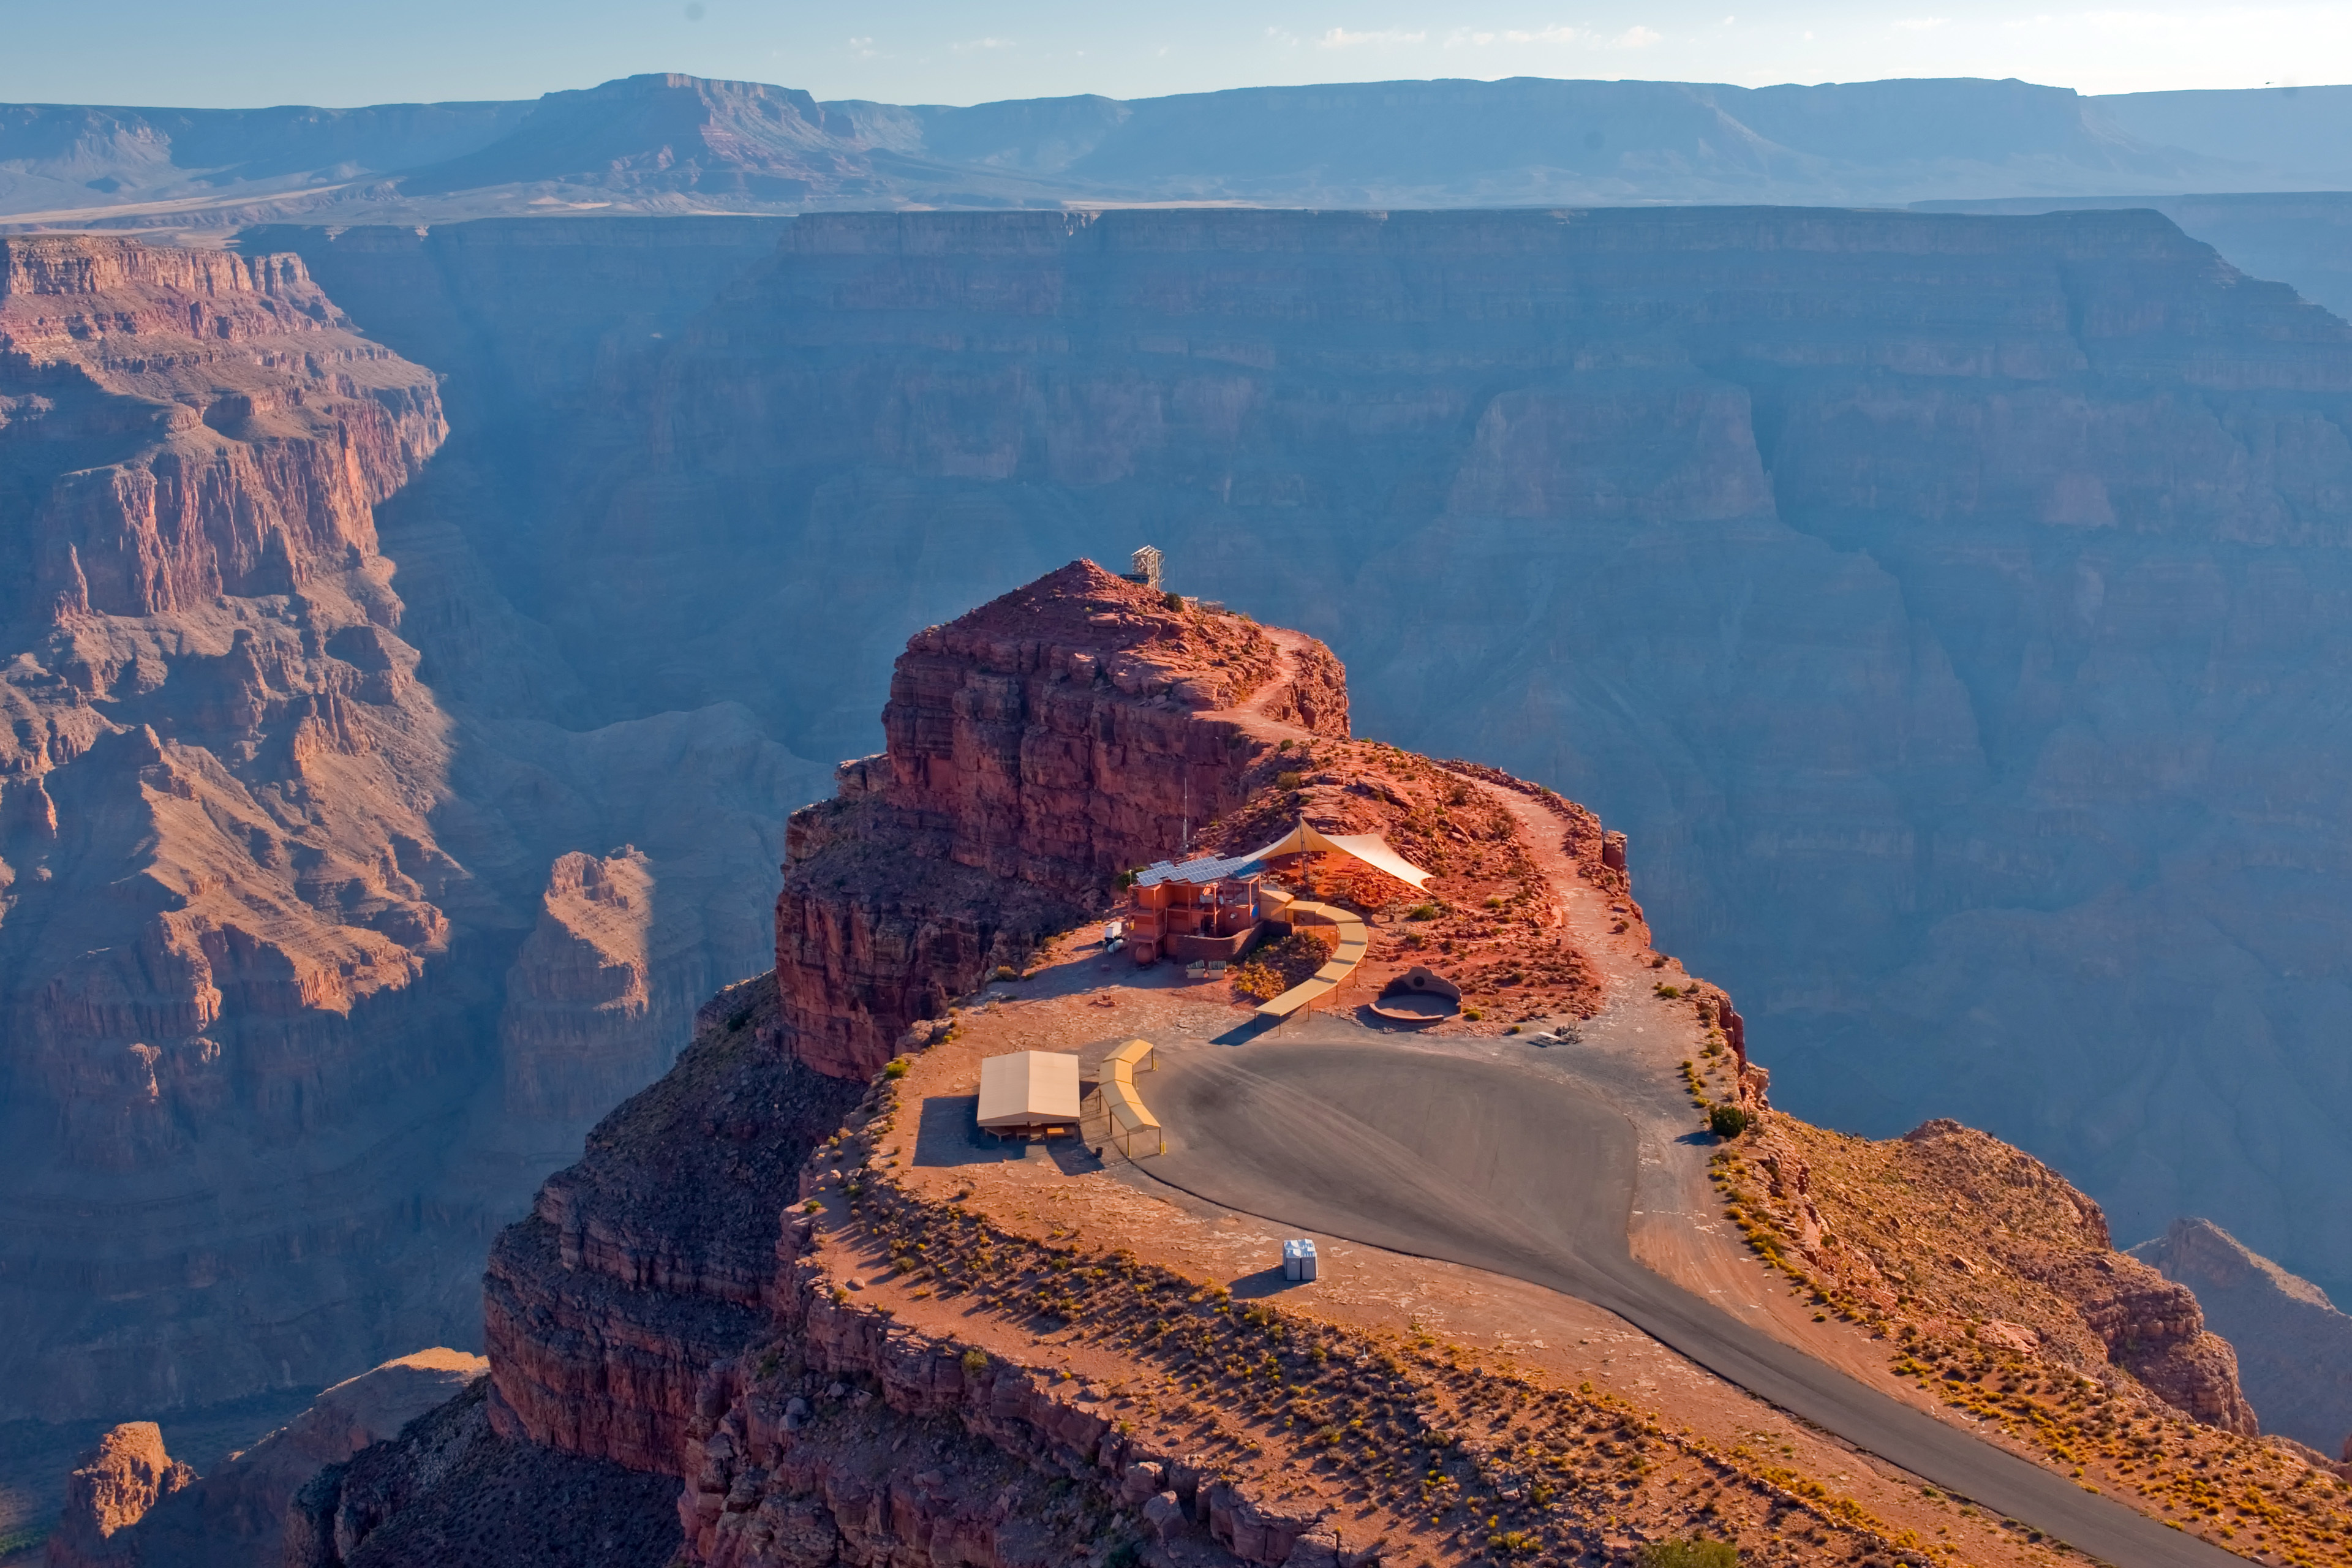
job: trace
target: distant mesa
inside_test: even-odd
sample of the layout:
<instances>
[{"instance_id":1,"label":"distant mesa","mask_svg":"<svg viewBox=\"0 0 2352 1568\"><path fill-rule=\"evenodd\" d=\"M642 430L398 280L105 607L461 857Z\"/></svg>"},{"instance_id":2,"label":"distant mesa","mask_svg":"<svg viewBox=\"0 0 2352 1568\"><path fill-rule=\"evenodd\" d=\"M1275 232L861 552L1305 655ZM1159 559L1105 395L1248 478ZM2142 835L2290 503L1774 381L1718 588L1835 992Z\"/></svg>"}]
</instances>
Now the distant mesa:
<instances>
[{"instance_id":1,"label":"distant mesa","mask_svg":"<svg viewBox=\"0 0 2352 1568\"><path fill-rule=\"evenodd\" d=\"M2352 89L2092 97L2017 80L1924 79L1745 89L1722 84L1513 79L1249 88L1124 101L1089 95L957 107L820 100L793 87L652 72L518 101L236 110L0 104L0 216L53 223L179 226L278 220L443 222L484 216L570 211L788 212L857 207L1005 209L1152 203L1360 207L1581 205L1661 202L1880 205L2005 196L2035 199L2343 189L2352 185Z\"/></svg>"}]
</instances>

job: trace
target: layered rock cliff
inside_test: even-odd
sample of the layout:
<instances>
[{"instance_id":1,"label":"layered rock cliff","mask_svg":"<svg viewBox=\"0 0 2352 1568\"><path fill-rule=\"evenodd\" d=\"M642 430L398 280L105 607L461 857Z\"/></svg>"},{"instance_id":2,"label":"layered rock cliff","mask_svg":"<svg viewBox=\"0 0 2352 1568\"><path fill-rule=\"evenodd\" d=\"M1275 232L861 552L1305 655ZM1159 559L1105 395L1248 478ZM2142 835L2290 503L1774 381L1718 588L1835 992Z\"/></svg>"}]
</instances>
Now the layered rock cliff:
<instances>
[{"instance_id":1,"label":"layered rock cliff","mask_svg":"<svg viewBox=\"0 0 2352 1568\"><path fill-rule=\"evenodd\" d=\"M2162 1236L2132 1248L2131 1255L2195 1295L2209 1321L2235 1346L2245 1394L2267 1430L2283 1433L2352 1464L2352 1318L2336 1308L2323 1290L2254 1253L2208 1220L2177 1220Z\"/></svg>"},{"instance_id":2,"label":"layered rock cliff","mask_svg":"<svg viewBox=\"0 0 2352 1568\"><path fill-rule=\"evenodd\" d=\"M250 1568L278 1563L283 1554L283 1525L292 1499L323 1468L340 1465L368 1446L395 1437L410 1422L452 1401L487 1371L480 1357L438 1348L403 1357L329 1388L296 1418L201 1476L188 1464L164 1458L159 1428L152 1423L125 1424L110 1432L75 1476L60 1521L47 1542L48 1561L57 1565L100 1562L152 1568Z\"/></svg>"},{"instance_id":3,"label":"layered rock cliff","mask_svg":"<svg viewBox=\"0 0 2352 1568\"><path fill-rule=\"evenodd\" d=\"M498 375L461 378L457 464L436 459L446 428L437 374L364 337L294 258L64 237L7 241L0 310L0 552L14 570L0 602L10 666L0 697L15 718L0 743L0 1003L8 1012L2 1169L19 1201L0 1222L0 1301L21 1331L0 1354L0 1418L153 1415L269 1389L316 1389L421 1343L478 1344L480 1260L490 1238L596 1118L668 1065L712 988L767 964L782 815L821 778L732 704L604 718L447 525L445 508L483 503L477 443L525 444L490 417L513 374L596 395L593 376L679 310L643 292L695 275L677 252L632 233L595 254L624 310L584 349L522 340ZM431 296L403 278L367 300L372 310Z\"/></svg>"},{"instance_id":4,"label":"layered rock cliff","mask_svg":"<svg viewBox=\"0 0 2352 1568\"><path fill-rule=\"evenodd\" d=\"M1318 634L1349 661L1359 715L1422 752L1481 756L1585 801L1643 846L1641 900L1676 949L1732 988L1788 1104L1882 1137L1948 1113L2022 1144L2082 1184L2128 1238L2193 1211L2341 1294L2352 1212L2330 1195L2324 1107L2352 1089L2328 1028L2342 975L2338 744L2324 673L2344 660L2352 345L2341 322L2230 268L2156 216L2100 211L2028 218L1717 208L1577 213L834 215L797 224L700 315L636 340L649 370L558 439L482 463L520 503L444 512L488 558L519 534L536 542L529 572L506 579L589 688L656 710L735 700L800 757L866 752L883 666L908 633L1080 553L1114 561L1142 542L1169 551L1177 586ZM320 270L357 279L391 255L468 256L467 268L420 277L417 298L536 321L562 277L552 245L439 229L425 240L353 232L300 241ZM389 341L428 363L445 341L422 328Z\"/></svg>"},{"instance_id":5,"label":"layered rock cliff","mask_svg":"<svg viewBox=\"0 0 2352 1568\"><path fill-rule=\"evenodd\" d=\"M835 797L793 815L784 889L777 904L776 970L786 1048L822 1073L863 1079L890 1058L902 1032L1003 965L1019 966L1034 942L1107 902L1116 875L1181 851L1199 830L1243 804L1244 776L1273 743L1200 713L1255 700L1318 734L1347 735L1345 680L1328 649L1300 639L1285 647L1244 616L1199 610L1081 560L912 640L896 665L883 719L887 752L844 766Z\"/></svg>"},{"instance_id":6,"label":"layered rock cliff","mask_svg":"<svg viewBox=\"0 0 2352 1568\"><path fill-rule=\"evenodd\" d=\"M0 243L0 489L7 498L9 733L0 746L0 996L8 1018L5 1313L16 1331L0 1357L0 1409L11 1414L167 1405L295 1381L289 1367L355 1352L345 1268L362 1257L373 1301L412 1263L400 1238L414 1224L405 1183L379 1191L386 1145L415 1134L391 1107L469 1056L462 994L426 983L474 895L434 830L450 746L445 719L418 681L372 514L434 451L445 429L432 374L354 334L291 257L257 258L61 237ZM238 1280L267 1281L260 1302L239 1301Z\"/></svg>"}]
</instances>

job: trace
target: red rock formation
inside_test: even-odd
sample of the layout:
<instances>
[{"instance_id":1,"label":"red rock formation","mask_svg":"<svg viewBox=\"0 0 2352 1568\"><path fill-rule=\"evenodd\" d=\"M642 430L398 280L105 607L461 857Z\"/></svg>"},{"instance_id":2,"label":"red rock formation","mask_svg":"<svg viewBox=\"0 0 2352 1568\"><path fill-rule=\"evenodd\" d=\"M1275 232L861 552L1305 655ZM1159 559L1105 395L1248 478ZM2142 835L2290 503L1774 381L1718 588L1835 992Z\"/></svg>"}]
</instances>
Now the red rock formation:
<instances>
[{"instance_id":1,"label":"red rock formation","mask_svg":"<svg viewBox=\"0 0 2352 1568\"><path fill-rule=\"evenodd\" d=\"M0 710L0 998L12 1091L30 1114L0 1150L11 1205L0 1317L19 1330L0 1352L0 1415L215 1398L348 1369L363 1353L353 1312L331 1329L306 1311L352 1296L346 1274L296 1284L286 1262L387 1250L371 1230L405 1198L366 1182L312 1189L299 1218L278 1211L315 1135L333 1135L332 1169L384 1139L358 1130L472 1050L447 994L418 984L450 943L446 900L467 898L467 874L436 847L433 818L446 790L447 725L415 677L372 510L417 469L445 434L434 376L359 337L289 258L254 258L89 237L0 239L0 494L16 523L2 603L14 633ZM130 1293L162 1322L154 1353L127 1363L90 1305ZM260 1279L291 1321L282 1335L215 1304L216 1279ZM233 1142L257 1152L241 1168L219 1163Z\"/></svg>"},{"instance_id":2,"label":"red rock formation","mask_svg":"<svg viewBox=\"0 0 2352 1568\"><path fill-rule=\"evenodd\" d=\"M538 923L509 972L500 1037L507 1107L511 1113L531 1116L587 1116L615 1103L666 1067L665 1043L646 1023L651 1005L648 939L653 919L653 879L647 859L630 846L606 858L574 852L558 858L551 871Z\"/></svg>"},{"instance_id":3,"label":"red rock formation","mask_svg":"<svg viewBox=\"0 0 2352 1568\"><path fill-rule=\"evenodd\" d=\"M369 1445L395 1437L409 1422L448 1402L488 1371L484 1358L444 1348L405 1355L328 1388L296 1418L198 1479L186 1465L173 1465L171 1484L157 1489L143 1509L108 1535L106 1562L164 1563L173 1568L246 1568L278 1563L287 1508L299 1490L323 1468L344 1462Z\"/></svg>"},{"instance_id":4,"label":"red rock formation","mask_svg":"<svg viewBox=\"0 0 2352 1568\"><path fill-rule=\"evenodd\" d=\"M1171 606L1163 595L1081 560L911 641L897 663L884 715L887 752L844 765L835 799L795 813L777 921L777 970L787 1048L821 1071L864 1079L889 1058L903 1030L1104 900L1117 873L1181 851L1192 836L1243 802L1242 776L1267 748L1238 724L1203 714L1260 698L1265 710L1323 735L1347 735L1344 676L1320 643L1285 650L1247 618Z\"/></svg>"},{"instance_id":5,"label":"red rock formation","mask_svg":"<svg viewBox=\"0 0 2352 1568\"><path fill-rule=\"evenodd\" d=\"M493 1248L484 1290L485 1338L494 1373L489 1416L496 1431L641 1470L676 1472L698 1383L709 1364L734 1353L761 1320L772 1274L778 1215L797 1191L798 1166L814 1142L835 1128L858 1090L809 1072L763 1042L777 1034L772 984L764 978L729 992L731 1004L664 1079L621 1106L590 1136L583 1160L547 1182L531 1217L507 1228Z\"/></svg>"},{"instance_id":6,"label":"red rock formation","mask_svg":"<svg viewBox=\"0 0 2352 1568\"><path fill-rule=\"evenodd\" d=\"M152 1421L117 1425L84 1459L70 1477L67 1502L58 1528L46 1543L48 1568L99 1568L102 1565L130 1565L143 1561L137 1538L128 1532L155 1506L196 1482L195 1471L166 1454L159 1427Z\"/></svg>"}]
</instances>

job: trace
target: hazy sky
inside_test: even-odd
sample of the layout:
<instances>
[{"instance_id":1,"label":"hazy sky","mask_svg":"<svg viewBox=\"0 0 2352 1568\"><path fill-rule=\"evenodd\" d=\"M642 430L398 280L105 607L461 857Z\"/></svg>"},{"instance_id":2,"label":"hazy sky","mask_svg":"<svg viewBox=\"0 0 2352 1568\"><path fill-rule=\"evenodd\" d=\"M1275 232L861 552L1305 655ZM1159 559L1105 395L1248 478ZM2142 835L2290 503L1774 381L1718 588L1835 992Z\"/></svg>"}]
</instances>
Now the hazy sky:
<instances>
[{"instance_id":1,"label":"hazy sky","mask_svg":"<svg viewBox=\"0 0 2352 1568\"><path fill-rule=\"evenodd\" d=\"M1004 4L814 4L800 0L248 0L233 6L192 6L183 0L0 0L0 100L206 106L525 97L643 71L673 70L803 86L822 97L949 103L1085 92L1132 97L1261 84L1447 76L1488 79L1517 75L1712 80L1754 85L1915 76L2011 76L2095 92L2352 81L2352 3L2075 6L1952 0L1773 0L1769 3L1528 5L1516 0L1193 1L1108 6L1097 0L1024 0Z\"/></svg>"}]
</instances>

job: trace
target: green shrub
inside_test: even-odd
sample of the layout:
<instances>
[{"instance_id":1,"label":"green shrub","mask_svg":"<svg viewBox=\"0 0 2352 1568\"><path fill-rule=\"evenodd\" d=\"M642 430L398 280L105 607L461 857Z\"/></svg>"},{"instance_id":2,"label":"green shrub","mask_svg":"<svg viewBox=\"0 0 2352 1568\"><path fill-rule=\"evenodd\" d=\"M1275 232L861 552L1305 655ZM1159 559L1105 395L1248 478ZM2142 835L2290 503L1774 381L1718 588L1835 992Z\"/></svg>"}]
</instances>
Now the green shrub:
<instances>
[{"instance_id":1,"label":"green shrub","mask_svg":"<svg viewBox=\"0 0 2352 1568\"><path fill-rule=\"evenodd\" d=\"M1696 1540L1676 1540L1645 1543L1637 1552L1635 1561L1638 1568L1738 1568L1739 1553L1735 1546L1725 1542Z\"/></svg>"},{"instance_id":2,"label":"green shrub","mask_svg":"<svg viewBox=\"0 0 2352 1568\"><path fill-rule=\"evenodd\" d=\"M1171 611L1182 611L1185 607L1184 596L1177 591L1171 589L1162 592L1162 605Z\"/></svg>"},{"instance_id":3,"label":"green shrub","mask_svg":"<svg viewBox=\"0 0 2352 1568\"><path fill-rule=\"evenodd\" d=\"M1285 771L1278 773L1276 780L1276 788L1286 791L1296 791L1302 787L1304 781L1303 773L1297 771Z\"/></svg>"},{"instance_id":4,"label":"green shrub","mask_svg":"<svg viewBox=\"0 0 2352 1568\"><path fill-rule=\"evenodd\" d=\"M1439 918L1441 911L1436 904L1430 902L1424 902L1414 906L1406 911L1405 918L1409 921L1430 921Z\"/></svg>"},{"instance_id":5,"label":"green shrub","mask_svg":"<svg viewBox=\"0 0 2352 1568\"><path fill-rule=\"evenodd\" d=\"M967 1349L961 1360L965 1374L975 1376L986 1371L990 1361L985 1352L976 1348Z\"/></svg>"},{"instance_id":6,"label":"green shrub","mask_svg":"<svg viewBox=\"0 0 2352 1568\"><path fill-rule=\"evenodd\" d=\"M1737 1104L1727 1102L1710 1107L1708 1113L1708 1130L1717 1137L1727 1139L1739 1137L1751 1126L1753 1119L1748 1111Z\"/></svg>"},{"instance_id":7,"label":"green shrub","mask_svg":"<svg viewBox=\"0 0 2352 1568\"><path fill-rule=\"evenodd\" d=\"M998 965L994 972L994 978L1000 982L1018 981L1022 977L1016 969L1009 965Z\"/></svg>"},{"instance_id":8,"label":"green shrub","mask_svg":"<svg viewBox=\"0 0 2352 1568\"><path fill-rule=\"evenodd\" d=\"M902 1058L890 1061L883 1070L883 1075L886 1079L894 1080L905 1078L909 1070L908 1062Z\"/></svg>"},{"instance_id":9,"label":"green shrub","mask_svg":"<svg viewBox=\"0 0 2352 1568\"><path fill-rule=\"evenodd\" d=\"M1462 1016L1465 1020L1473 1022L1482 1021L1484 1016L1483 1011L1476 1007L1465 1007L1462 1011Z\"/></svg>"}]
</instances>

